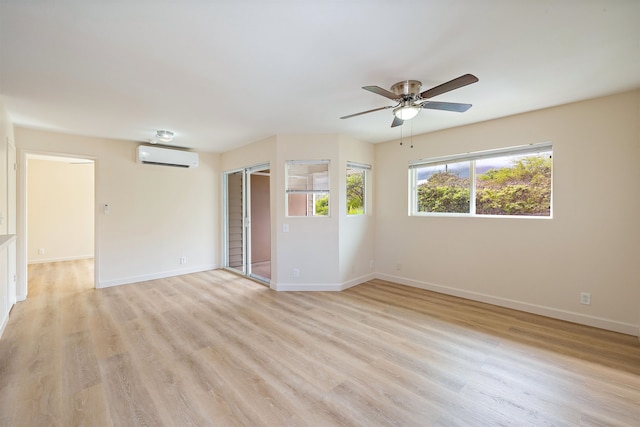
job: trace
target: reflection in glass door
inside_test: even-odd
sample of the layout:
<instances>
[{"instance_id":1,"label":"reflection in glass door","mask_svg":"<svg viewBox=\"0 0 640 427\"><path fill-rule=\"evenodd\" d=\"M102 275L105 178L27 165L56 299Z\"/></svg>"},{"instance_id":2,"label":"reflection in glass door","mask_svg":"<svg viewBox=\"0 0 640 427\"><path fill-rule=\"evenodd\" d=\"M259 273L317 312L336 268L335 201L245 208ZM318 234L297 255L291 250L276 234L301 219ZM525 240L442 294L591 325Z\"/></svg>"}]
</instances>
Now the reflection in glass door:
<instances>
[{"instance_id":1,"label":"reflection in glass door","mask_svg":"<svg viewBox=\"0 0 640 427\"><path fill-rule=\"evenodd\" d=\"M247 182L249 183L249 190L247 194L249 216L248 227L248 257L249 275L258 279L263 279L267 281L271 278L271 230L270 207L270 173L269 169L259 168L260 169L252 168L248 174Z\"/></svg>"},{"instance_id":2,"label":"reflection in glass door","mask_svg":"<svg viewBox=\"0 0 640 427\"><path fill-rule=\"evenodd\" d=\"M244 171L238 171L226 174L226 195L227 207L225 216L226 220L225 235L226 233L226 261L225 266L246 275L245 268L245 233L244 220L245 216L244 207L244 198L245 190Z\"/></svg>"},{"instance_id":3,"label":"reflection in glass door","mask_svg":"<svg viewBox=\"0 0 640 427\"><path fill-rule=\"evenodd\" d=\"M241 170L226 173L224 177L225 195L225 266L237 272L267 283L271 277L271 230L270 207L270 173L268 163Z\"/></svg>"}]
</instances>

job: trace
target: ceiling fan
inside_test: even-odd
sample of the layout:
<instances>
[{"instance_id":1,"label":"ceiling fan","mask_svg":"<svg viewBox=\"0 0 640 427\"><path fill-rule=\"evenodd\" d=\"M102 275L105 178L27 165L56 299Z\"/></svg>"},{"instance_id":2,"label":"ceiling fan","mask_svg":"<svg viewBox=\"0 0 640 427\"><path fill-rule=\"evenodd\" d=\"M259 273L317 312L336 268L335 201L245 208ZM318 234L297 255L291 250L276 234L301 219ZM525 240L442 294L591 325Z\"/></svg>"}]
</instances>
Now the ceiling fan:
<instances>
[{"instance_id":1,"label":"ceiling fan","mask_svg":"<svg viewBox=\"0 0 640 427\"><path fill-rule=\"evenodd\" d=\"M404 121L414 117L423 109L431 109L458 112L466 112L472 105L468 104L434 101L429 101L429 99L436 96L462 87L477 82L478 78L471 74L466 74L427 90L420 92L422 83L416 80L408 80L399 82L391 86L391 92L378 86L365 86L361 88L383 96L397 102L396 106L386 106L341 117L339 119L345 119L369 113L386 109L392 109L395 117L390 127L394 127L402 125Z\"/></svg>"}]
</instances>

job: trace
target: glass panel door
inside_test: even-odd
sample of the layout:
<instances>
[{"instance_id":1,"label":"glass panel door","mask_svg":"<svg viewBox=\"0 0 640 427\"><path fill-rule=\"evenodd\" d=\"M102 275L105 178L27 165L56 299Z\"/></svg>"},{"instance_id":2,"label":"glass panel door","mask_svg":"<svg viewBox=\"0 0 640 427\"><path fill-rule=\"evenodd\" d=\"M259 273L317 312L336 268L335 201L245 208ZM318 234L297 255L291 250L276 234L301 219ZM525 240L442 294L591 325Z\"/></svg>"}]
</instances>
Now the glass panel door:
<instances>
[{"instance_id":1,"label":"glass panel door","mask_svg":"<svg viewBox=\"0 0 640 427\"><path fill-rule=\"evenodd\" d=\"M245 188L244 171L236 171L225 175L226 191L226 210L225 214L226 222L225 232L226 238L226 258L225 266L246 275L245 266L245 228L244 224L245 212L244 200Z\"/></svg>"},{"instance_id":2,"label":"glass panel door","mask_svg":"<svg viewBox=\"0 0 640 427\"><path fill-rule=\"evenodd\" d=\"M248 265L249 269L248 274L257 279L268 282L271 277L271 228L270 205L270 172L267 166L252 168L248 171L248 208L249 218L247 230L248 236Z\"/></svg>"},{"instance_id":3,"label":"glass panel door","mask_svg":"<svg viewBox=\"0 0 640 427\"><path fill-rule=\"evenodd\" d=\"M224 175L225 203L224 231L225 235L225 267L269 284L271 276L271 228L270 205L270 172L268 163L240 170L229 172Z\"/></svg>"}]
</instances>

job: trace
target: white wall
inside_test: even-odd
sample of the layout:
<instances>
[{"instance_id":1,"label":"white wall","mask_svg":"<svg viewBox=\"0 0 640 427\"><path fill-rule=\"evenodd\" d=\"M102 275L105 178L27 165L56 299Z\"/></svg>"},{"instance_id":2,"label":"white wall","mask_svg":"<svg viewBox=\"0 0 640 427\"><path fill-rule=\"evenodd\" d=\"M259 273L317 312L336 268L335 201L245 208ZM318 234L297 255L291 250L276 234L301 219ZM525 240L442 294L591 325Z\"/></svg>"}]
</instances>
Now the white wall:
<instances>
[{"instance_id":1,"label":"white wall","mask_svg":"<svg viewBox=\"0 0 640 427\"><path fill-rule=\"evenodd\" d=\"M219 154L201 153L199 168L191 169L139 164L135 162L135 142L75 136L23 128L16 128L16 141L22 159L29 153L45 153L86 157L95 159L96 175L96 265L98 286L103 287L216 268L219 264L220 242L219 236L220 184ZM20 289L24 292L26 268L21 262ZM19 221L24 221L24 200L19 201ZM102 214L102 206L105 202L111 206L109 215ZM21 173L19 195L24 197L24 178ZM24 240L19 240L19 254L24 254ZM187 258L186 266L178 263L183 255ZM19 231L24 229L24 224L19 223Z\"/></svg>"},{"instance_id":2,"label":"white wall","mask_svg":"<svg viewBox=\"0 0 640 427\"><path fill-rule=\"evenodd\" d=\"M8 226L10 220L13 225L15 217L15 212L11 211L10 195L15 193L9 191L8 184L13 181L9 179L8 173L9 169L7 165L7 153L10 147L14 145L14 130L13 125L1 101L0 103L0 235L5 235L8 233L14 234L13 226L9 227ZM0 246L0 337L8 321L9 313L16 300L16 296L15 283L13 279L15 271L15 242L11 241L4 245Z\"/></svg>"},{"instance_id":3,"label":"white wall","mask_svg":"<svg viewBox=\"0 0 640 427\"><path fill-rule=\"evenodd\" d=\"M0 235L7 234L8 229L7 226L8 211L7 188L7 145L10 144L15 145L14 140L14 132L13 125L2 103L0 101L0 186Z\"/></svg>"},{"instance_id":4,"label":"white wall","mask_svg":"<svg viewBox=\"0 0 640 427\"><path fill-rule=\"evenodd\" d=\"M346 161L373 164L374 150L371 144L334 134L311 135L307 134L280 135L222 154L221 159L222 170L228 171L269 161L271 167L271 215L272 267L271 287L278 290L338 290L365 281L374 276L369 262L374 256L373 215L346 218ZM326 217L287 217L285 210L285 161L290 160L317 160L330 159L330 215ZM299 270L299 277L293 277L293 268ZM283 232L283 224L289 225L289 232Z\"/></svg>"},{"instance_id":5,"label":"white wall","mask_svg":"<svg viewBox=\"0 0 640 427\"><path fill-rule=\"evenodd\" d=\"M640 322L640 227L638 223L640 196L637 186L640 181L640 92L636 91L413 137L415 149L399 145L397 141L376 145L376 184L376 256L378 276L390 280L637 335ZM411 160L540 142L553 142L553 219L512 218L408 217L407 163ZM578 298L581 291L591 292L592 305L581 305Z\"/></svg>"},{"instance_id":6,"label":"white wall","mask_svg":"<svg viewBox=\"0 0 640 427\"><path fill-rule=\"evenodd\" d=\"M338 226L339 220L339 205L338 201L339 183L337 178L339 171L339 144L337 135L291 135L278 135L278 158L276 166L278 173L276 178L277 188L275 198L277 218L276 224L278 244L278 262L276 266L278 274L277 290L315 289L336 289L340 282ZM285 165L287 160L320 160L329 159L329 186L330 190L329 217L286 217L285 206ZM289 232L282 232L284 223L289 224ZM299 269L299 277L293 277L293 268Z\"/></svg>"},{"instance_id":7,"label":"white wall","mask_svg":"<svg viewBox=\"0 0 640 427\"><path fill-rule=\"evenodd\" d=\"M341 134L339 142L340 151L338 171L339 189L339 233L340 283L356 284L373 278L375 263L375 215L373 195L375 186L374 178L376 173L374 145L356 140ZM347 162L353 162L371 165L373 169L369 172L366 187L365 202L367 210L365 215L346 215L346 168Z\"/></svg>"},{"instance_id":8,"label":"white wall","mask_svg":"<svg viewBox=\"0 0 640 427\"><path fill-rule=\"evenodd\" d=\"M95 213L94 194L94 163L85 163L29 159L27 165L28 247L28 263L60 261L94 257L94 217ZM44 253L40 254L38 249L43 249Z\"/></svg>"}]
</instances>

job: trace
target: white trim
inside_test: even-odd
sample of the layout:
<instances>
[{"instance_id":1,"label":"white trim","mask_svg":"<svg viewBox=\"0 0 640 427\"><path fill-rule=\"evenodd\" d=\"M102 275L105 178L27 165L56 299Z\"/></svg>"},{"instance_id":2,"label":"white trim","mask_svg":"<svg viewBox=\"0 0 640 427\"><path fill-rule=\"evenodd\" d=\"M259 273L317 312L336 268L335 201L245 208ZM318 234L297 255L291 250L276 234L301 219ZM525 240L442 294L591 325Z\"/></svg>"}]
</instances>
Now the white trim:
<instances>
[{"instance_id":1,"label":"white trim","mask_svg":"<svg viewBox=\"0 0 640 427\"><path fill-rule=\"evenodd\" d=\"M324 194L329 194L329 190L287 190L287 194L311 194L315 195Z\"/></svg>"},{"instance_id":2,"label":"white trim","mask_svg":"<svg viewBox=\"0 0 640 427\"><path fill-rule=\"evenodd\" d=\"M537 152L549 151L553 149L553 144L550 142L544 142L542 143L534 143L526 145L495 149L444 156L409 161L409 168L411 169L426 166L433 166L443 164L461 162L496 157L503 157L511 155L522 154Z\"/></svg>"},{"instance_id":3,"label":"white trim","mask_svg":"<svg viewBox=\"0 0 640 427\"><path fill-rule=\"evenodd\" d=\"M375 279L375 274L373 273L369 273L368 274L346 281L348 282L343 282L341 286L342 286L343 290L346 289L353 287L371 280Z\"/></svg>"},{"instance_id":4,"label":"white trim","mask_svg":"<svg viewBox=\"0 0 640 427\"><path fill-rule=\"evenodd\" d=\"M344 289L338 284L294 284L280 283L278 284L273 284L270 286L272 290L279 291L341 291Z\"/></svg>"},{"instance_id":5,"label":"white trim","mask_svg":"<svg viewBox=\"0 0 640 427\"><path fill-rule=\"evenodd\" d=\"M0 340L8 323L9 317L11 310L12 309L9 309L6 314L4 318L0 324Z\"/></svg>"},{"instance_id":6,"label":"white trim","mask_svg":"<svg viewBox=\"0 0 640 427\"><path fill-rule=\"evenodd\" d=\"M331 284L332 283L318 284L286 284L288 283L271 284L271 289L278 291L341 291L366 282L374 279L377 277L372 273L341 283L337 283Z\"/></svg>"},{"instance_id":7,"label":"white trim","mask_svg":"<svg viewBox=\"0 0 640 427\"><path fill-rule=\"evenodd\" d=\"M214 270L220 267L214 264L212 264L202 266L182 269L173 270L137 276L133 276L124 278L102 281L97 284L96 288L105 288L147 281L152 280L161 279L206 271Z\"/></svg>"},{"instance_id":8,"label":"white trim","mask_svg":"<svg viewBox=\"0 0 640 427\"><path fill-rule=\"evenodd\" d=\"M285 160L286 165L315 165L330 164L330 160L328 159L320 159L318 160Z\"/></svg>"},{"instance_id":9,"label":"white trim","mask_svg":"<svg viewBox=\"0 0 640 427\"><path fill-rule=\"evenodd\" d=\"M418 288L499 306L552 318L571 322L640 337L640 326L599 317L587 315L566 310L558 309L489 295L411 279L385 274L376 274L376 278L383 280Z\"/></svg>"},{"instance_id":10,"label":"white trim","mask_svg":"<svg viewBox=\"0 0 640 427\"><path fill-rule=\"evenodd\" d=\"M347 161L346 166L349 169L356 169L371 170L372 166L368 164Z\"/></svg>"},{"instance_id":11,"label":"white trim","mask_svg":"<svg viewBox=\"0 0 640 427\"><path fill-rule=\"evenodd\" d=\"M42 259L32 260L28 260L27 263L28 265L35 264L55 262L72 261L76 260L89 259L93 259L95 255L77 255L79 256L62 257Z\"/></svg>"},{"instance_id":12,"label":"white trim","mask_svg":"<svg viewBox=\"0 0 640 427\"><path fill-rule=\"evenodd\" d=\"M245 167L246 173L258 175L263 175L270 176L270 173L267 173L261 172L265 170L270 170L270 162L265 162L259 163L257 164L249 167Z\"/></svg>"}]
</instances>

